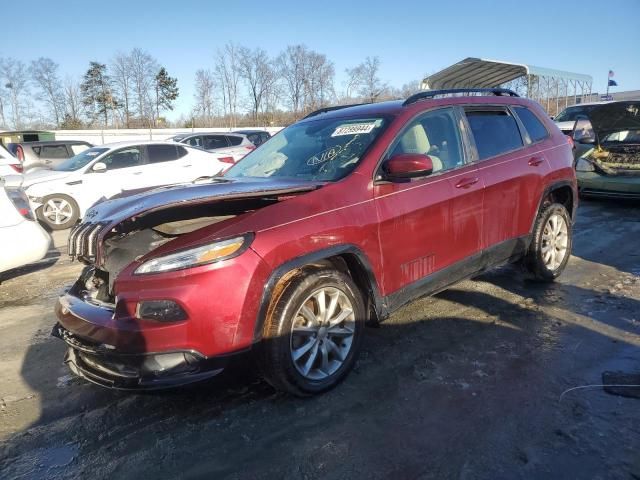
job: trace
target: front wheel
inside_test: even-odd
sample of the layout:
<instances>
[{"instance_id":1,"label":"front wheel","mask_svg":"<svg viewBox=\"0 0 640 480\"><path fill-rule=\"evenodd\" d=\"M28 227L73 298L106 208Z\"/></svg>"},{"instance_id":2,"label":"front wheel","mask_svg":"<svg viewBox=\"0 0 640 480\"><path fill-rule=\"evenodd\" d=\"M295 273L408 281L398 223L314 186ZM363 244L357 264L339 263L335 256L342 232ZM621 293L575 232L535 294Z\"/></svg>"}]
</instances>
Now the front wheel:
<instances>
[{"instance_id":1,"label":"front wheel","mask_svg":"<svg viewBox=\"0 0 640 480\"><path fill-rule=\"evenodd\" d=\"M61 194L57 194L44 197L42 207L39 208L37 212L38 219L44 223L52 230L60 230L72 227L77 221L79 217L79 209L77 203L69 196Z\"/></svg>"},{"instance_id":2,"label":"front wheel","mask_svg":"<svg viewBox=\"0 0 640 480\"><path fill-rule=\"evenodd\" d=\"M532 242L525 258L525 265L538 281L552 281L560 275L567 265L571 253L572 239L571 219L565 205L553 203L544 207L539 213L534 226Z\"/></svg>"},{"instance_id":3,"label":"front wheel","mask_svg":"<svg viewBox=\"0 0 640 480\"><path fill-rule=\"evenodd\" d=\"M337 385L352 369L359 353L366 316L366 311L360 292L350 277L338 271L324 269L310 271L293 279L286 287L266 320L262 344L260 348L260 367L267 381L275 387L298 396L306 396L323 392Z\"/></svg>"}]
</instances>

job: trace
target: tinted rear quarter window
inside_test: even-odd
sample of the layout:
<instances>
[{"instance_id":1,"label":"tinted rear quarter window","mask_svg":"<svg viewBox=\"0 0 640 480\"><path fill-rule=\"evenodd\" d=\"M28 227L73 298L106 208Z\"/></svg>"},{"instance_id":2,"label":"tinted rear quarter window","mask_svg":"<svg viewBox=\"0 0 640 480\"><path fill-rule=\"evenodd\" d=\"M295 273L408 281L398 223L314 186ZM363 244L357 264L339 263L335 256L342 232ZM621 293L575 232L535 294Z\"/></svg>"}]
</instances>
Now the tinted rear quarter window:
<instances>
[{"instance_id":1,"label":"tinted rear quarter window","mask_svg":"<svg viewBox=\"0 0 640 480\"><path fill-rule=\"evenodd\" d=\"M148 163L158 163L176 160L179 158L178 151L178 147L171 145L147 145Z\"/></svg>"},{"instance_id":2,"label":"tinted rear quarter window","mask_svg":"<svg viewBox=\"0 0 640 480\"><path fill-rule=\"evenodd\" d=\"M527 131L532 142L538 142L548 137L548 131L544 125L532 111L525 107L514 107L514 110Z\"/></svg>"},{"instance_id":3,"label":"tinted rear quarter window","mask_svg":"<svg viewBox=\"0 0 640 480\"><path fill-rule=\"evenodd\" d=\"M473 135L480 160L499 155L514 150L523 146L522 138L516 121L506 109L495 109L479 110L473 109L465 112Z\"/></svg>"}]
</instances>

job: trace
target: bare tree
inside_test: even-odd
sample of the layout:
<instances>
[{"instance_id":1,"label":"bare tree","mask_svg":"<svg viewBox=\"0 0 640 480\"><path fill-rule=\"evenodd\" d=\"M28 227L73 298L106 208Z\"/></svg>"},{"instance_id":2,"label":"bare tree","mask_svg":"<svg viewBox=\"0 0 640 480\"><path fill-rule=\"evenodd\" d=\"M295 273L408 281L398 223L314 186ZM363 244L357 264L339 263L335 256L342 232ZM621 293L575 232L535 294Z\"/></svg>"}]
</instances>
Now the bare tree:
<instances>
[{"instance_id":1,"label":"bare tree","mask_svg":"<svg viewBox=\"0 0 640 480\"><path fill-rule=\"evenodd\" d=\"M237 124L237 114L238 92L240 77L240 62L239 47L232 43L228 43L222 50L218 50L216 56L216 65L214 71L222 92L223 109L225 113L229 112L229 127L234 128Z\"/></svg>"},{"instance_id":2,"label":"bare tree","mask_svg":"<svg viewBox=\"0 0 640 480\"><path fill-rule=\"evenodd\" d=\"M196 103L195 108L196 112L200 115L205 126L209 127L212 126L212 121L214 110L214 89L215 85L213 73L209 70L200 69L196 72L195 85L195 89L196 91L194 95Z\"/></svg>"},{"instance_id":3,"label":"bare tree","mask_svg":"<svg viewBox=\"0 0 640 480\"><path fill-rule=\"evenodd\" d=\"M131 114L131 108L132 88L133 80L132 76L131 59L126 53L118 52L113 59L109 67L110 73L113 80L115 89L122 102L122 110L123 122L126 128L130 128Z\"/></svg>"},{"instance_id":4,"label":"bare tree","mask_svg":"<svg viewBox=\"0 0 640 480\"><path fill-rule=\"evenodd\" d=\"M154 111L152 97L156 75L160 68L156 60L148 53L139 48L134 48L129 55L134 98L133 102L136 108L139 120L150 126L154 123Z\"/></svg>"},{"instance_id":5,"label":"bare tree","mask_svg":"<svg viewBox=\"0 0 640 480\"><path fill-rule=\"evenodd\" d=\"M302 45L291 45L286 47L285 51L279 55L277 61L280 74L284 81L285 88L284 89L289 106L292 110L296 119L304 104L305 85L307 68L306 68L308 52L307 46Z\"/></svg>"},{"instance_id":6,"label":"bare tree","mask_svg":"<svg viewBox=\"0 0 640 480\"><path fill-rule=\"evenodd\" d=\"M258 120L258 115L265 101L265 98L271 90L277 78L273 65L266 52L259 48L252 50L242 46L239 50L239 63L240 75L246 82L248 88L254 122L257 126Z\"/></svg>"},{"instance_id":7,"label":"bare tree","mask_svg":"<svg viewBox=\"0 0 640 480\"><path fill-rule=\"evenodd\" d=\"M23 62L13 58L7 58L5 59L0 59L0 77L4 86L8 92L9 103L11 108L12 121L14 128L18 129L22 127L22 115L28 92L28 70L26 66Z\"/></svg>"},{"instance_id":8,"label":"bare tree","mask_svg":"<svg viewBox=\"0 0 640 480\"><path fill-rule=\"evenodd\" d=\"M304 91L304 105L306 109L315 109L325 107L335 95L333 84L333 80L335 73L333 63L328 61L325 55L312 51L308 51L305 60Z\"/></svg>"},{"instance_id":9,"label":"bare tree","mask_svg":"<svg viewBox=\"0 0 640 480\"><path fill-rule=\"evenodd\" d=\"M59 126L62 120L64 108L62 89L62 85L58 75L58 71L59 65L49 58L41 57L38 60L32 61L30 66L29 71L34 82L40 90L39 99L43 101L47 106L51 115L55 122L56 126Z\"/></svg>"},{"instance_id":10,"label":"bare tree","mask_svg":"<svg viewBox=\"0 0 640 480\"><path fill-rule=\"evenodd\" d=\"M347 96L350 97L353 91L357 89L359 96L370 102L374 102L380 99L389 87L378 76L379 72L380 62L379 57L366 57L364 62L353 68L346 71L349 78L347 92Z\"/></svg>"},{"instance_id":11,"label":"bare tree","mask_svg":"<svg viewBox=\"0 0 640 480\"><path fill-rule=\"evenodd\" d=\"M64 111L64 119L63 123L65 128L79 128L82 124L82 120L83 106L80 85L70 77L66 77L63 87L64 101L65 106Z\"/></svg>"}]
</instances>

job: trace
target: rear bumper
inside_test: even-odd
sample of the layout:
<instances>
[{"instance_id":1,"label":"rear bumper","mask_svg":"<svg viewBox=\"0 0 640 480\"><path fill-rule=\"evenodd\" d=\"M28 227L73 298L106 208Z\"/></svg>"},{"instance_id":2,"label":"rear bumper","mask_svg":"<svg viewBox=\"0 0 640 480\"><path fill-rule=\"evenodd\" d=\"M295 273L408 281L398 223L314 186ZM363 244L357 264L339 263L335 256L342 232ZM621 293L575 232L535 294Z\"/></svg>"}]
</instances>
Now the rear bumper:
<instances>
[{"instance_id":1,"label":"rear bumper","mask_svg":"<svg viewBox=\"0 0 640 480\"><path fill-rule=\"evenodd\" d=\"M154 390L176 387L210 378L222 372L228 363L236 354L208 358L196 351L172 351L156 353L126 354L115 352L110 345L91 343L75 335L58 323L53 328L52 335L65 341L68 347L64 360L73 373L93 383L104 387L121 390Z\"/></svg>"},{"instance_id":2,"label":"rear bumper","mask_svg":"<svg viewBox=\"0 0 640 480\"><path fill-rule=\"evenodd\" d=\"M617 198L623 198L640 199L640 176L605 175L595 172L577 172L579 192L583 195L587 196Z\"/></svg>"}]
</instances>

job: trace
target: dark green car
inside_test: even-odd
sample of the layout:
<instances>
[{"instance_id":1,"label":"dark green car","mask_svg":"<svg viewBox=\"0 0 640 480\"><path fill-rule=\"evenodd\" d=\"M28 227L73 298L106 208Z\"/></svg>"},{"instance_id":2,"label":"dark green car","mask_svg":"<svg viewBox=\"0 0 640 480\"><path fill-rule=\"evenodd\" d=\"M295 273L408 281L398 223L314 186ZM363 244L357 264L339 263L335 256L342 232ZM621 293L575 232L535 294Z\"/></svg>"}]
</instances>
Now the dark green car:
<instances>
[{"instance_id":1,"label":"dark green car","mask_svg":"<svg viewBox=\"0 0 640 480\"><path fill-rule=\"evenodd\" d=\"M595 108L588 113L591 128L580 128L577 121L573 139L583 144L589 144L593 147L588 149L576 160L576 170L580 195L619 198L640 198L640 101L622 101L604 104Z\"/></svg>"}]
</instances>

